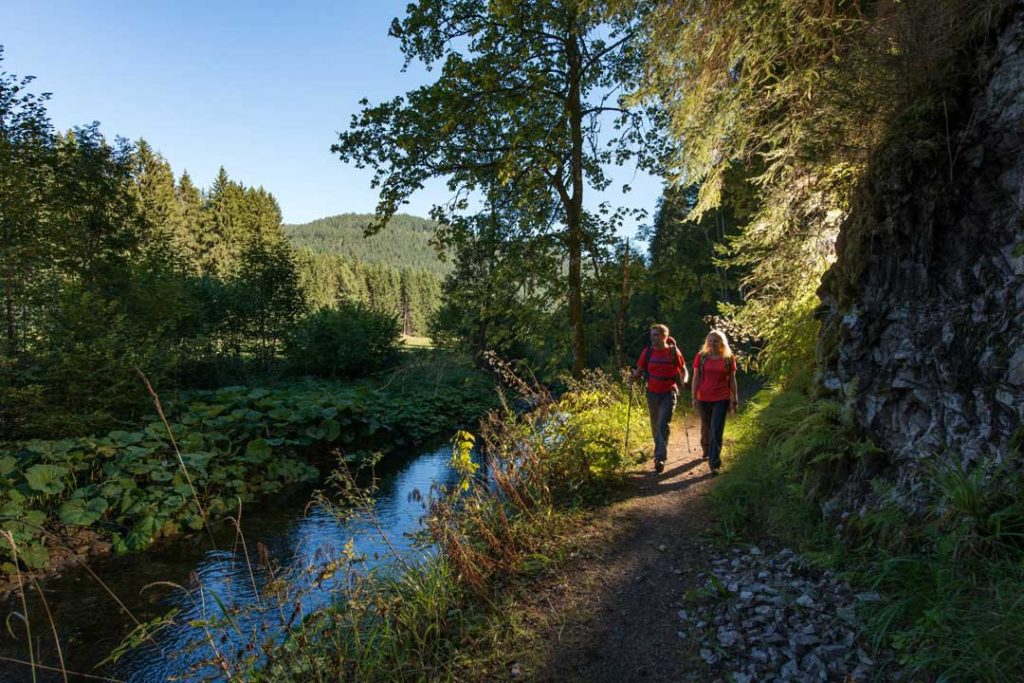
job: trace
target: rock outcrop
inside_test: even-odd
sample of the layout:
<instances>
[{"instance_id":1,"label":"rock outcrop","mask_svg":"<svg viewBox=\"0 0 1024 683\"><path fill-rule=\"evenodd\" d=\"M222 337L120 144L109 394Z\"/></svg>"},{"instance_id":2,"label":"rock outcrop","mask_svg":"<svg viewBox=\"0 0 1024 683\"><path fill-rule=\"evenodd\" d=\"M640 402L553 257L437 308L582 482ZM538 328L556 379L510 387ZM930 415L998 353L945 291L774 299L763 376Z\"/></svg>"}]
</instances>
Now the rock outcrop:
<instances>
[{"instance_id":1,"label":"rock outcrop","mask_svg":"<svg viewBox=\"0 0 1024 683\"><path fill-rule=\"evenodd\" d=\"M837 261L824 278L821 290L820 387L847 406L854 419L888 455L903 484L911 484L918 467L908 466L941 456L965 465L1003 463L1016 449L1024 422L1024 11L1019 4L994 41L986 50L961 98L937 105L940 134L912 135L891 144L875 162L864 200L842 227L837 246Z\"/></svg>"}]
</instances>

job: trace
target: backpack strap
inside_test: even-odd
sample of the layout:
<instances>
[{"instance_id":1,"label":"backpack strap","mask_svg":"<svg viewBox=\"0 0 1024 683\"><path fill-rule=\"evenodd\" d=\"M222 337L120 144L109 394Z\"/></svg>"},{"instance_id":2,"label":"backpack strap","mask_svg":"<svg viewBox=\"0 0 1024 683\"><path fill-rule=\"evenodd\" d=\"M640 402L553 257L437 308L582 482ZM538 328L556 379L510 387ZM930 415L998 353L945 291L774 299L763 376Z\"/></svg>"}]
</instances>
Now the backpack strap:
<instances>
[{"instance_id":1,"label":"backpack strap","mask_svg":"<svg viewBox=\"0 0 1024 683\"><path fill-rule=\"evenodd\" d=\"M735 355L727 357L723 355L724 366L728 378L731 379L734 374L735 366ZM699 352L698 357L699 358L698 365L697 386L699 387L703 377L704 367L707 360L707 355L702 352Z\"/></svg>"},{"instance_id":2,"label":"backpack strap","mask_svg":"<svg viewBox=\"0 0 1024 683\"><path fill-rule=\"evenodd\" d=\"M643 358L642 364L643 374L645 380L649 379L648 367L651 351L651 346L649 345L645 347L642 358Z\"/></svg>"}]
</instances>

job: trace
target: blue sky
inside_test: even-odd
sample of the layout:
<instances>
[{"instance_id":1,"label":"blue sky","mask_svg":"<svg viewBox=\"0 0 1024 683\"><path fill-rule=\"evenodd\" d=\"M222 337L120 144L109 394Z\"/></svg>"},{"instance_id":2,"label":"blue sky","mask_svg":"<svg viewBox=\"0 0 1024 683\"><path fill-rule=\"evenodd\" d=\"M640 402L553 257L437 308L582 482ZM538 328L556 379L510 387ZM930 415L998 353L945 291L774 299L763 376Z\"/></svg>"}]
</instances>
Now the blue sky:
<instances>
[{"instance_id":1,"label":"blue sky","mask_svg":"<svg viewBox=\"0 0 1024 683\"><path fill-rule=\"evenodd\" d=\"M370 171L343 165L329 150L339 131L345 129L362 96L376 103L422 84L430 75L415 64L404 74L397 41L386 35L391 19L404 13L406 0L266 3L185 0L173 3L96 1L92 2L16 1L0 2L0 43L6 49L1 69L20 76L35 75L34 91L54 93L48 107L53 123L60 129L97 120L108 137L145 138L169 160L176 175L187 169L197 184L207 186L222 164L231 177L249 185L262 185L278 198L286 222L296 223L343 212L373 212L377 197L369 187ZM615 171L613 190L599 197L591 191L590 207L602 200L653 210L662 183L628 168ZM447 193L439 180L413 196L405 211L422 216ZM624 196L616 189L629 182L634 190ZM629 225L622 232L631 235L636 227Z\"/></svg>"}]
</instances>

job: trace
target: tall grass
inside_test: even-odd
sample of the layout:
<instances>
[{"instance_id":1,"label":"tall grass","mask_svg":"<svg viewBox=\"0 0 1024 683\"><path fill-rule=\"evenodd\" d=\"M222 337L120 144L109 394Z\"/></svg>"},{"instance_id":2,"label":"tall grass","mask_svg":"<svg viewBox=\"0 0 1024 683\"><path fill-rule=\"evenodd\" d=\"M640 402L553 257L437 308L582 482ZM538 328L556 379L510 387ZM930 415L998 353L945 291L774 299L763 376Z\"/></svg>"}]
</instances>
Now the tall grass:
<instances>
[{"instance_id":1,"label":"tall grass","mask_svg":"<svg viewBox=\"0 0 1024 683\"><path fill-rule=\"evenodd\" d=\"M1012 465L996 471L964 470L952 460L935 464L925 477L932 487L932 502L925 511L911 514L899 501L895 486L881 476L871 481L873 501L882 501L848 518L841 532L821 514L821 505L849 473L879 452L849 428L841 405L814 399L797 389L770 388L760 392L726 434L734 446L725 463L726 470L711 499L724 534L770 536L847 572L861 588L879 591L884 602L863 615L868 634L877 646L891 647L912 680L965 681L1017 681L1024 666L1024 482Z\"/></svg>"},{"instance_id":2,"label":"tall grass","mask_svg":"<svg viewBox=\"0 0 1024 683\"><path fill-rule=\"evenodd\" d=\"M349 543L343 551L308 569L304 580L271 580L265 592L279 592L260 607L268 628L257 631L247 644L220 651L208 662L208 670L232 681L372 681L439 680L466 677L466 670L486 668L488 659L505 656L494 643L509 619L503 607L537 575L542 574L562 560L559 538L575 509L606 499L649 444L641 410L630 410L630 391L609 377L600 374L569 383L569 391L556 401L542 390L529 397L534 410L520 415L508 407L489 415L476 435L460 432L453 441L452 466L460 475L457 485L433 491L420 553L408 558L393 551L391 561L370 569ZM338 472L334 492L321 503L336 506L339 514L373 515L372 498L353 473ZM304 585L311 591L331 580L338 588L334 605L308 614L303 611ZM241 621L229 605L222 616L199 625L212 630L237 631ZM627 414L630 419L631 453L623 452ZM262 571L273 571L264 558ZM275 630L284 636L267 636Z\"/></svg>"}]
</instances>

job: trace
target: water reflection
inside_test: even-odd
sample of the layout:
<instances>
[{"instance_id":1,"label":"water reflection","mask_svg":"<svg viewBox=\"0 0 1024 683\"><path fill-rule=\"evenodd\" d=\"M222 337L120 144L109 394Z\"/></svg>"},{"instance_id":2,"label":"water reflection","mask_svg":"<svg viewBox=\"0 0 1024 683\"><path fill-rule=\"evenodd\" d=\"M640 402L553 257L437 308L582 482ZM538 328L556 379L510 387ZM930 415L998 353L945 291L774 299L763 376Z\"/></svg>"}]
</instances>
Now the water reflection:
<instances>
[{"instance_id":1,"label":"water reflection","mask_svg":"<svg viewBox=\"0 0 1024 683\"><path fill-rule=\"evenodd\" d=\"M137 683L171 680L200 681L213 672L200 666L210 661L214 646L230 660L252 639L262 642L279 636L281 623L298 623L305 615L336 600L348 577L345 571L323 578L322 565L343 552L351 539L354 554L365 556L367 569L390 560L390 549L379 533L385 532L392 547L401 554L416 557L431 550L418 548L412 537L420 531L432 485L455 485L458 476L449 466L450 448L446 447L415 457L382 477L375 507L376 524L363 516L345 520L319 507L306 508L303 500L267 509L245 511L242 524L249 563L237 534L219 533L218 550L209 550L209 540L193 539L160 551L121 558L110 558L94 565L96 571L140 621L148 621L177 608L179 615L150 642L135 648L114 665L93 668L134 627L132 622L86 572L79 570L45 584L46 597L57 624L67 669ZM56 667L58 660L48 622L37 596L32 594L29 606L37 661ZM0 640L0 655L27 660L28 650L23 637L16 641L6 632ZM27 667L0 661L0 681L32 681ZM203 623L229 621L229 625L207 631L187 624L192 620ZM37 681L63 681L59 672L39 672ZM285 589L277 599L265 591L271 582ZM167 581L192 588L187 591L168 587ZM24 628L12 621L11 627L20 637ZM260 555L271 560L272 572L260 560ZM7 609L20 611L20 603L9 603Z\"/></svg>"}]
</instances>

